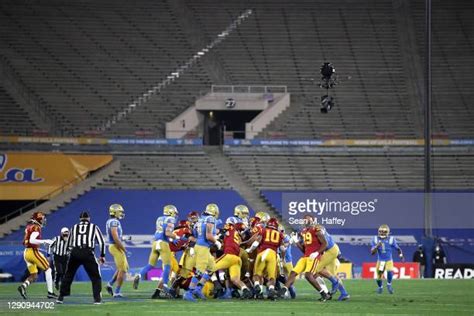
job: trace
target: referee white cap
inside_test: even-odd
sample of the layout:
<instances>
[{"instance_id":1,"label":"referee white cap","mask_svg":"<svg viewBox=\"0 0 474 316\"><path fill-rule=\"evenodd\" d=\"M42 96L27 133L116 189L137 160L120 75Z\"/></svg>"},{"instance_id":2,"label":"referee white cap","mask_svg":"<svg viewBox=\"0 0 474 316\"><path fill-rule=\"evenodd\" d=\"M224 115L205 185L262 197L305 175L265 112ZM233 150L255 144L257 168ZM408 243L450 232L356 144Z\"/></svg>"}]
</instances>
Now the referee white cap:
<instances>
[{"instance_id":1,"label":"referee white cap","mask_svg":"<svg viewBox=\"0 0 474 316\"><path fill-rule=\"evenodd\" d=\"M69 229L67 227L63 227L62 229L61 227L61 234L68 232L69 232Z\"/></svg>"}]
</instances>

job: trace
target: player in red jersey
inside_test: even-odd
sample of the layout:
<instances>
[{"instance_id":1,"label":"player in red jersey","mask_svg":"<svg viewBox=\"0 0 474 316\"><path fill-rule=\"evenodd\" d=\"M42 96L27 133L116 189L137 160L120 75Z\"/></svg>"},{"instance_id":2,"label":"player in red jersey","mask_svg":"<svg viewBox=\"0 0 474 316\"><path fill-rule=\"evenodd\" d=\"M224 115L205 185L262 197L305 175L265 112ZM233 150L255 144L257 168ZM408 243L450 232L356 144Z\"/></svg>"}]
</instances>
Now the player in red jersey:
<instances>
[{"instance_id":1,"label":"player in red jersey","mask_svg":"<svg viewBox=\"0 0 474 316\"><path fill-rule=\"evenodd\" d=\"M23 241L23 245L25 246L24 255L24 259L27 265L28 270L30 274L26 280L17 288L22 298L27 299L26 289L32 282L36 281L38 274L38 269L43 270L45 273L48 293L46 298L57 298L57 295L53 291L53 285L52 272L47 259L42 253L38 251L39 246L44 244L51 245L54 241L47 239L42 239L41 232L42 232L42 228L46 223L46 218L44 213L40 212L35 212L27 224Z\"/></svg>"},{"instance_id":2,"label":"player in red jersey","mask_svg":"<svg viewBox=\"0 0 474 316\"><path fill-rule=\"evenodd\" d=\"M257 256L255 261L253 281L254 279L254 289L257 296L261 295L264 276L267 276L268 296L269 299L276 299L275 282L277 274L277 257L278 247L284 255L285 248L281 247L285 235L278 230L278 222L276 218L270 218L267 223L265 228L260 229L258 240L259 243Z\"/></svg>"},{"instance_id":3,"label":"player in red jersey","mask_svg":"<svg viewBox=\"0 0 474 316\"><path fill-rule=\"evenodd\" d=\"M293 235L292 240L296 245L304 254L298 261L296 265L291 272L285 285L280 289L280 296L286 296L288 289L294 282L297 276L303 272L306 279L321 295L321 301L325 301L331 298L327 289L322 280L318 280L315 276L317 263L320 256L317 250L321 248L321 243L318 237L318 230L313 223L313 218L309 215L304 216L305 226L300 233L301 241L297 235Z\"/></svg>"},{"instance_id":4,"label":"player in red jersey","mask_svg":"<svg viewBox=\"0 0 474 316\"><path fill-rule=\"evenodd\" d=\"M243 281L241 281L241 272L242 262L240 256L240 245L242 240L241 233L246 226L242 223L238 223L235 218L232 217L227 220L223 232L223 249L224 254L216 260L216 271L223 270L229 270L230 281L242 291L242 298L250 298L253 296ZM232 298L232 292L228 285L226 291L222 298Z\"/></svg>"}]
</instances>

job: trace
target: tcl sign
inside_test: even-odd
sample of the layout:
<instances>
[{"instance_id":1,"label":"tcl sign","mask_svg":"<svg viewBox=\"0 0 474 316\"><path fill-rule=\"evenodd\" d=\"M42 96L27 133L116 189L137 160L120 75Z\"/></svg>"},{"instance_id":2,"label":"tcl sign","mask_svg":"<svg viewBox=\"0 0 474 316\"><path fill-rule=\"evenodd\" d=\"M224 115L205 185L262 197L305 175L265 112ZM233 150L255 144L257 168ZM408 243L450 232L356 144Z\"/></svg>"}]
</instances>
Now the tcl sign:
<instances>
[{"instance_id":1,"label":"tcl sign","mask_svg":"<svg viewBox=\"0 0 474 316\"><path fill-rule=\"evenodd\" d=\"M399 279L414 279L419 278L419 263L408 262L404 263L399 262L395 262L393 271L394 273L394 278ZM376 264L374 261L369 263L363 263L362 270L362 278L369 279L374 279L377 277ZM384 275L386 279L386 271Z\"/></svg>"}]
</instances>

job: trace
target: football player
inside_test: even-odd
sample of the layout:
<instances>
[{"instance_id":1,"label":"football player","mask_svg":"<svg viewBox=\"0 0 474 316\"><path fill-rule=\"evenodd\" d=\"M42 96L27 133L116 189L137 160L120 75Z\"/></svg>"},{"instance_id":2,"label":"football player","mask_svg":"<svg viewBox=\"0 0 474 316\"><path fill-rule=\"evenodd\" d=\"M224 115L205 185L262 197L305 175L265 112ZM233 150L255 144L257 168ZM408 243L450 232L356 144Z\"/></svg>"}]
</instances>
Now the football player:
<instances>
[{"instance_id":1,"label":"football player","mask_svg":"<svg viewBox=\"0 0 474 316\"><path fill-rule=\"evenodd\" d=\"M267 277L268 297L270 299L276 299L275 284L277 273L277 252L280 247L283 253L287 250L280 246L282 246L284 236L278 229L278 222L276 218L270 218L267 223L265 228L261 228L258 239L255 242L259 243L258 252L255 262L253 277L254 285L254 291L257 296L262 295L262 287L265 275Z\"/></svg>"},{"instance_id":2,"label":"football player","mask_svg":"<svg viewBox=\"0 0 474 316\"><path fill-rule=\"evenodd\" d=\"M216 260L216 265L215 267L216 271L223 270L228 270L229 272L231 282L242 291L242 298L250 299L253 296L245 284L241 280L241 273L242 261L239 255L240 254L241 232L246 226L242 223L237 221L234 217L231 217L226 220L226 224L222 233L224 234L223 240L224 254ZM222 298L232 298L232 293L231 288L227 287L226 291Z\"/></svg>"},{"instance_id":3,"label":"football player","mask_svg":"<svg viewBox=\"0 0 474 316\"><path fill-rule=\"evenodd\" d=\"M119 298L123 297L121 290L125 275L129 268L126 253L126 249L122 239L123 232L120 220L125 217L125 212L123 208L120 204L112 204L109 208L109 218L106 223L107 237L109 244L109 252L113 258L116 266L116 270L112 279L107 283L106 288L107 292L115 298ZM114 292L113 289L114 281L118 283Z\"/></svg>"},{"instance_id":4,"label":"football player","mask_svg":"<svg viewBox=\"0 0 474 316\"><path fill-rule=\"evenodd\" d=\"M398 251L399 258L403 261L404 259L403 253L401 249L397 243L395 238L389 236L390 232L390 229L388 225L384 224L379 227L378 231L378 235L374 237L371 243L371 254L373 255L377 252L377 262L376 266L377 276L376 282L378 286L377 293L381 294L383 291L383 286L382 277L385 271L387 272L387 289L390 294L393 294L392 279L393 281L393 261L392 252L394 249Z\"/></svg>"},{"instance_id":5,"label":"football player","mask_svg":"<svg viewBox=\"0 0 474 316\"><path fill-rule=\"evenodd\" d=\"M159 254L163 267L162 277L152 297L160 297L160 292L164 292L165 296L169 294L169 287L168 285L174 256L171 251L169 243L176 241L181 238L174 233L178 212L177 208L173 205L165 205L163 209L163 215L158 218L156 222L156 226L157 230L155 234L155 248Z\"/></svg>"},{"instance_id":6,"label":"football player","mask_svg":"<svg viewBox=\"0 0 474 316\"><path fill-rule=\"evenodd\" d=\"M351 297L347 292L342 282L336 273L336 268L339 263L337 258L340 253L339 247L334 241L332 237L322 225L316 225L316 236L320 243L320 247L313 254L314 258L318 258L314 271L315 274L320 275L328 279L332 284L331 296L335 294L339 290L341 294L338 300L341 301L347 300Z\"/></svg>"},{"instance_id":7,"label":"football player","mask_svg":"<svg viewBox=\"0 0 474 316\"><path fill-rule=\"evenodd\" d=\"M27 295L26 291L29 285L38 279L38 269L43 270L45 273L48 295L47 293L47 298L56 299L57 295L53 291L53 284L52 271L46 258L38 249L40 245L50 245L54 242L49 239L42 239L41 232L42 234L42 229L46 224L46 217L44 213L40 212L34 212L27 224L23 241L23 245L25 246L24 255L24 259L26 263L29 275L25 281L18 287L18 291L23 298L27 300Z\"/></svg>"},{"instance_id":8,"label":"football player","mask_svg":"<svg viewBox=\"0 0 474 316\"><path fill-rule=\"evenodd\" d=\"M211 275L215 270L215 260L210 251L210 247L214 245L219 249L221 248L221 244L216 235L217 231L216 224L218 220L219 212L219 207L215 204L208 204L204 212L195 226L195 234L197 237L197 241L195 247L195 264L196 274L193 278L188 290L184 295L183 299L191 301L196 301L195 296L198 298L205 299L205 295L202 291L203 286L210 279Z\"/></svg>"},{"instance_id":9,"label":"football player","mask_svg":"<svg viewBox=\"0 0 474 316\"><path fill-rule=\"evenodd\" d=\"M284 256L281 252L280 254L281 262L280 275L277 280L285 286L290 275L293 270L292 253L292 247L293 241L290 235L286 234L284 228L280 223L279 227L279 231L284 234L283 246L284 245L286 249ZM296 299L296 294L295 289L292 284L288 289L292 299Z\"/></svg>"},{"instance_id":10,"label":"football player","mask_svg":"<svg viewBox=\"0 0 474 316\"><path fill-rule=\"evenodd\" d=\"M325 301L331 298L325 286L321 286L320 282L315 278L316 268L318 261L319 253L318 251L321 247L321 243L317 235L318 231L313 223L313 219L309 214L304 217L305 226L300 233L301 238L301 242L297 235L292 235L292 240L296 245L304 254L298 261L296 265L292 270L285 285L281 289L279 294L283 297L287 295L288 288L291 288L298 275L304 272L305 279L321 294L321 301Z\"/></svg>"}]
</instances>

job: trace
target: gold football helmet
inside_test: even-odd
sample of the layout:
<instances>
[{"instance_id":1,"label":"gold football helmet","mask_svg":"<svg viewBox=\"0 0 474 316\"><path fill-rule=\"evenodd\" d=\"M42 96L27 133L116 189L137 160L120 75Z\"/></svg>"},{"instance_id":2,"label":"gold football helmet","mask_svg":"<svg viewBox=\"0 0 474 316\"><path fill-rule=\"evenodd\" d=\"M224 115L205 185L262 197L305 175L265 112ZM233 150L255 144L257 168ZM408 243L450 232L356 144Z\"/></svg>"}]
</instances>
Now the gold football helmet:
<instances>
[{"instance_id":1,"label":"gold football helmet","mask_svg":"<svg viewBox=\"0 0 474 316\"><path fill-rule=\"evenodd\" d=\"M217 219L219 215L219 208L216 204L212 203L206 206L205 213L214 217Z\"/></svg>"},{"instance_id":2,"label":"gold football helmet","mask_svg":"<svg viewBox=\"0 0 474 316\"><path fill-rule=\"evenodd\" d=\"M165 216L169 216L176 217L178 216L178 212L177 208L173 205L165 205L163 209L163 213Z\"/></svg>"},{"instance_id":3,"label":"gold football helmet","mask_svg":"<svg viewBox=\"0 0 474 316\"><path fill-rule=\"evenodd\" d=\"M111 204L109 208L109 215L112 216L113 216L118 219L123 219L125 216L125 211L123 207L119 204Z\"/></svg>"},{"instance_id":4,"label":"gold football helmet","mask_svg":"<svg viewBox=\"0 0 474 316\"><path fill-rule=\"evenodd\" d=\"M388 237L390 233L390 229L388 225L384 224L378 228L378 236L381 238L386 238Z\"/></svg>"},{"instance_id":5,"label":"gold football helmet","mask_svg":"<svg viewBox=\"0 0 474 316\"><path fill-rule=\"evenodd\" d=\"M269 221L270 217L271 216L267 213L262 211L258 212L257 212L255 216L259 218L260 218L260 222L265 223Z\"/></svg>"},{"instance_id":6,"label":"gold football helmet","mask_svg":"<svg viewBox=\"0 0 474 316\"><path fill-rule=\"evenodd\" d=\"M249 217L249 210L247 206L243 205L236 205L234 209L234 216L235 216L241 219L244 219Z\"/></svg>"}]
</instances>

